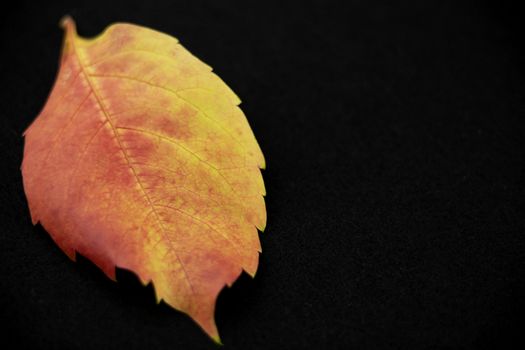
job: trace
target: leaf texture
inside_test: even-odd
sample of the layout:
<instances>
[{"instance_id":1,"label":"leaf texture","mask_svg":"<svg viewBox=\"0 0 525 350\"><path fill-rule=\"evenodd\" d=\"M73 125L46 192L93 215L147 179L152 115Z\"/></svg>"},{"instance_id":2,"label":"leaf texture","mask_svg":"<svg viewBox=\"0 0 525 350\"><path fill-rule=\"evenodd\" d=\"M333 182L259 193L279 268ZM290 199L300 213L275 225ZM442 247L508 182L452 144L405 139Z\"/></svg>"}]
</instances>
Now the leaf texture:
<instances>
[{"instance_id":1,"label":"leaf texture","mask_svg":"<svg viewBox=\"0 0 525 350\"><path fill-rule=\"evenodd\" d=\"M45 107L25 133L24 159L22 165L23 181L33 223L40 222L64 252L74 261L76 252L90 259L114 280L116 266L136 272L143 284L153 282L157 298L192 317L214 340L220 341L214 319L215 300L221 289L235 281L243 269L250 275L255 276L261 249L257 229L263 231L266 223L265 190L260 170L265 166L264 158L244 115L238 107L240 100L208 66L193 56L174 38L156 31L131 24L119 23L112 25L96 38L86 39L77 36L73 19L66 17L62 22L65 34L59 73Z\"/></svg>"}]
</instances>

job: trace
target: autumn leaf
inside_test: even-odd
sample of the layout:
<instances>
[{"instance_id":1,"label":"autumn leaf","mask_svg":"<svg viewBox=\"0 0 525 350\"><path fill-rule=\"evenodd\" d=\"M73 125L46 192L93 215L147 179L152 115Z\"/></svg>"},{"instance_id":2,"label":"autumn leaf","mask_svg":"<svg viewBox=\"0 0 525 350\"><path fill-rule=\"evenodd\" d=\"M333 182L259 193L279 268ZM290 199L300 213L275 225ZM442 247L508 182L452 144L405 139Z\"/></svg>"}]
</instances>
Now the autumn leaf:
<instances>
[{"instance_id":1,"label":"autumn leaf","mask_svg":"<svg viewBox=\"0 0 525 350\"><path fill-rule=\"evenodd\" d=\"M235 281L243 269L253 277L256 272L260 247L257 229L263 230L266 224L265 191L260 169L265 167L264 158L243 113L238 107L240 100L208 66L189 53L175 38L144 27L122 23L111 25L97 38L87 39L77 36L74 20L67 16L61 23L66 32L58 76L45 107L25 133L25 146L22 167L23 181L33 223L40 222L64 252L74 261L76 252L90 259L114 280L116 267L134 271L144 284L153 282L157 298L192 317L215 341L220 342L214 319L215 301L220 290Z\"/></svg>"}]
</instances>

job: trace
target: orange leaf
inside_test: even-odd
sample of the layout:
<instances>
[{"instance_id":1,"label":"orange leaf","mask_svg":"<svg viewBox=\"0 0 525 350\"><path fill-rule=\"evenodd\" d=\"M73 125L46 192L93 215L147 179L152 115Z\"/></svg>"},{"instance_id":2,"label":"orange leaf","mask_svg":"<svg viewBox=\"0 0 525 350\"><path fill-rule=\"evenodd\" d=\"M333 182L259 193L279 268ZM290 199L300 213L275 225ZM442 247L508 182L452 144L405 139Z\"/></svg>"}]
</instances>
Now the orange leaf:
<instances>
[{"instance_id":1,"label":"orange leaf","mask_svg":"<svg viewBox=\"0 0 525 350\"><path fill-rule=\"evenodd\" d=\"M264 168L264 158L243 113L238 107L240 100L206 65L193 56L172 37L146 28L124 23L114 24L93 40L77 37L74 21L67 16L61 23L66 32L59 73L51 94L43 110L26 132L22 174L33 223L40 222L65 253L73 260L77 252L90 259L114 280L116 266L136 272L143 284L153 281L157 298L188 314L214 339L219 342L214 316L215 301L221 289L235 281L243 269L253 277L257 269L260 246L257 228L263 230L266 224L265 191L259 168Z\"/></svg>"}]
</instances>

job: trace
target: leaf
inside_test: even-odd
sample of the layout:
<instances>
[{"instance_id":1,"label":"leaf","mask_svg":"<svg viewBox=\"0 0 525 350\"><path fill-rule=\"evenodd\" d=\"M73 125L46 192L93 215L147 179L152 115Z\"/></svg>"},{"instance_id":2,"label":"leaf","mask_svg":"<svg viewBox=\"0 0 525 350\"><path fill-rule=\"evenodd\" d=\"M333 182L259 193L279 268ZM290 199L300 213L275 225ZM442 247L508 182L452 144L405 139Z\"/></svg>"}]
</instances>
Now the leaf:
<instances>
[{"instance_id":1,"label":"leaf","mask_svg":"<svg viewBox=\"0 0 525 350\"><path fill-rule=\"evenodd\" d=\"M220 290L235 281L243 269L253 277L256 272L260 247L257 228L263 230L266 223L264 183L259 169L265 166L264 158L243 113L237 106L241 101L206 65L193 56L172 37L144 27L121 23L112 25L94 40L77 37L74 21L67 16L61 23L66 33L58 76L45 107L25 133L25 146L22 166L23 180L33 223L40 222L64 252L74 261L76 252L90 259L114 280L116 267L132 270L145 285L152 280L158 303L162 299L175 308L189 315L216 341L220 342L214 319L215 301Z\"/></svg>"}]
</instances>

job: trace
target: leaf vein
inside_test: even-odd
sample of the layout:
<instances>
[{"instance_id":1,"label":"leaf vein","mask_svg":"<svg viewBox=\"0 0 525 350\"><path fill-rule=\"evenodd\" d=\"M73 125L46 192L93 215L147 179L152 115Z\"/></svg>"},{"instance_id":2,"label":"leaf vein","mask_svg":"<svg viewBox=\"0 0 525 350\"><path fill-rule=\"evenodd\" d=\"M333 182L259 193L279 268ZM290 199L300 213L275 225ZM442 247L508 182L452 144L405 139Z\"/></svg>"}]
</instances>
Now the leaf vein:
<instances>
[{"instance_id":1,"label":"leaf vein","mask_svg":"<svg viewBox=\"0 0 525 350\"><path fill-rule=\"evenodd\" d=\"M164 86L155 84L149 81L144 80L133 77L131 77L120 75L93 74L91 75L92 77L101 78L111 78L118 79L131 80L140 83L146 84L153 87L166 91L174 95L179 99L183 101L194 108L201 113L204 117L208 119L214 123L231 137L234 141L238 143L241 148L246 151L245 146L235 137L231 131L222 125L218 120L211 117L202 109L198 106L186 99L180 96L179 91L186 90L174 90Z\"/></svg>"},{"instance_id":2,"label":"leaf vein","mask_svg":"<svg viewBox=\"0 0 525 350\"><path fill-rule=\"evenodd\" d=\"M83 64L80 56L74 44L74 40L72 40L72 44L73 50L81 68L83 74L101 109L115 136L115 139L135 179L145 196L151 208L154 210L157 221L160 225L162 234L169 243L172 250L173 250L186 278L185 278L193 294L195 294L195 291L189 277L184 265L180 258L177 254L169 235L166 234L166 230L162 222L160 217L156 211L151 200L144 187L135 170L131 165L131 161L122 144L118 131L113 123L105 106L102 101L102 99L97 92L93 83Z\"/></svg>"},{"instance_id":3,"label":"leaf vein","mask_svg":"<svg viewBox=\"0 0 525 350\"><path fill-rule=\"evenodd\" d=\"M125 127L115 127L118 129L122 129L136 132L150 135L151 136L156 137L163 141L171 143L177 146L185 151L190 154L201 162L206 165L211 169L215 171L225 182L230 188L235 195L240 199L240 197L231 184L221 172L219 168L216 167L212 164L205 160L200 157L194 152L181 145L181 144L170 138L165 136L148 130L135 128Z\"/></svg>"}]
</instances>

